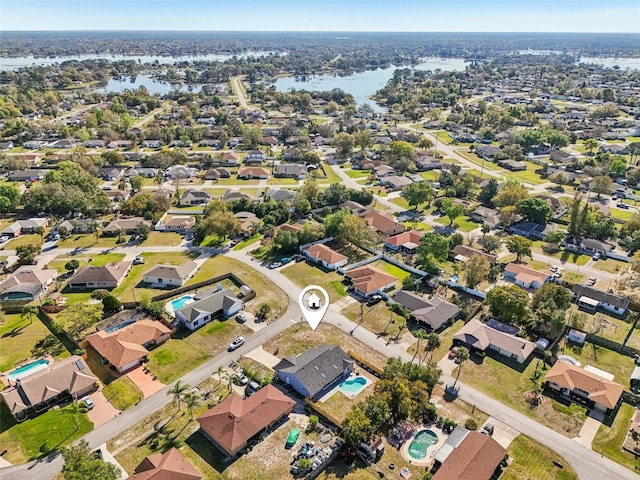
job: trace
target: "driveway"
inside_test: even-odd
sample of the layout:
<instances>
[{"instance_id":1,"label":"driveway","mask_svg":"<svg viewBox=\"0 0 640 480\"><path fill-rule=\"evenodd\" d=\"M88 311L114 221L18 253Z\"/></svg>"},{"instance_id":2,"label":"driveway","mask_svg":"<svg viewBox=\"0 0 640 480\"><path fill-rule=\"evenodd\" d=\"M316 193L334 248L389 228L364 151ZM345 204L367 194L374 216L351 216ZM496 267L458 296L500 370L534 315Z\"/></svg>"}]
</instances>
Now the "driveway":
<instances>
[{"instance_id":1,"label":"driveway","mask_svg":"<svg viewBox=\"0 0 640 480\"><path fill-rule=\"evenodd\" d=\"M494 432L492 436L493 439L504 448L507 449L511 443L520 433L516 430L510 427L504 423L492 417L490 417L485 424L490 423L494 425Z\"/></svg>"},{"instance_id":2,"label":"driveway","mask_svg":"<svg viewBox=\"0 0 640 480\"><path fill-rule=\"evenodd\" d=\"M143 367L139 366L125 375L142 391L144 398L147 398L160 390L166 386L156 379L149 373L145 373Z\"/></svg>"},{"instance_id":3,"label":"driveway","mask_svg":"<svg viewBox=\"0 0 640 480\"><path fill-rule=\"evenodd\" d=\"M90 395L90 397L94 403L94 408L88 411L87 414L89 418L93 423L95 429L117 416L121 412L113 406L104 396L100 390Z\"/></svg>"},{"instance_id":4,"label":"driveway","mask_svg":"<svg viewBox=\"0 0 640 480\"><path fill-rule=\"evenodd\" d=\"M582 445L583 445L591 450L593 440L604 420L604 415L601 411L593 410L589 413L577 437L574 437L573 440Z\"/></svg>"},{"instance_id":5,"label":"driveway","mask_svg":"<svg viewBox=\"0 0 640 480\"><path fill-rule=\"evenodd\" d=\"M280 358L267 352L261 346L244 355L245 357L250 358L256 361L273 370L274 367L280 362Z\"/></svg>"}]
</instances>

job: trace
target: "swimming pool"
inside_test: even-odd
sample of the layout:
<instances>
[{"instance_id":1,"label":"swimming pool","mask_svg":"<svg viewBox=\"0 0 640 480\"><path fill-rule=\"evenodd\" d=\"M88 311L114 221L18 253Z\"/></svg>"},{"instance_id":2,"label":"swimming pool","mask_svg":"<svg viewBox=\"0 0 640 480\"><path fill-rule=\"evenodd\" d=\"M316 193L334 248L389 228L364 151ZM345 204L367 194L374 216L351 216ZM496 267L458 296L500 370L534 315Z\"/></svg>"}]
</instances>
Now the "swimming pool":
<instances>
[{"instance_id":1,"label":"swimming pool","mask_svg":"<svg viewBox=\"0 0 640 480\"><path fill-rule=\"evenodd\" d=\"M438 439L437 435L433 431L424 429L418 432L411 442L408 448L408 453L410 457L416 460L421 460L426 457L428 448L437 443Z\"/></svg>"},{"instance_id":2,"label":"swimming pool","mask_svg":"<svg viewBox=\"0 0 640 480\"><path fill-rule=\"evenodd\" d=\"M339 384L339 389L344 393L350 396L357 394L361 390L365 387L367 383L367 379L361 376L346 380Z\"/></svg>"},{"instance_id":3,"label":"swimming pool","mask_svg":"<svg viewBox=\"0 0 640 480\"><path fill-rule=\"evenodd\" d=\"M193 299L193 296L188 295L184 295L184 296L178 298L171 301L171 305L175 312L176 311L182 309L189 301Z\"/></svg>"},{"instance_id":4,"label":"swimming pool","mask_svg":"<svg viewBox=\"0 0 640 480\"><path fill-rule=\"evenodd\" d=\"M40 359L35 361L9 372L8 377L9 381L14 381L20 379L44 369L49 365L49 361L45 359Z\"/></svg>"}]
</instances>

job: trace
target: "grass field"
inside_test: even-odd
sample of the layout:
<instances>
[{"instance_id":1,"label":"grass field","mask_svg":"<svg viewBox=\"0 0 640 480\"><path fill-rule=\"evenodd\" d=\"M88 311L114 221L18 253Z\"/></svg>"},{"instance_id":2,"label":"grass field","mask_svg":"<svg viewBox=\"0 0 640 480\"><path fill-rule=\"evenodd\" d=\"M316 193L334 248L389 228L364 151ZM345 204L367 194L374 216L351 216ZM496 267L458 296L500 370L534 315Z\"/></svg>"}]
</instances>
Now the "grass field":
<instances>
[{"instance_id":1,"label":"grass field","mask_svg":"<svg viewBox=\"0 0 640 480\"><path fill-rule=\"evenodd\" d=\"M32 350L39 341L51 334L45 325L34 314L32 323L28 318L22 319L19 314L4 314L0 328L0 371L6 372L14 368L16 364L29 359L33 357ZM56 340L52 340L54 344L47 349L58 358L62 358L69 355L62 345Z\"/></svg>"},{"instance_id":2,"label":"grass field","mask_svg":"<svg viewBox=\"0 0 640 480\"><path fill-rule=\"evenodd\" d=\"M299 262L282 269L281 273L298 286L303 287L310 285L317 285L326 289L332 303L339 300L346 294L342 281L344 277L335 272L327 272L320 268L311 265L305 262Z\"/></svg>"},{"instance_id":3,"label":"grass field","mask_svg":"<svg viewBox=\"0 0 640 480\"><path fill-rule=\"evenodd\" d=\"M126 376L123 376L116 379L103 388L102 393L111 403L114 407L120 410L125 410L144 398L141 390Z\"/></svg>"},{"instance_id":4,"label":"grass field","mask_svg":"<svg viewBox=\"0 0 640 480\"><path fill-rule=\"evenodd\" d=\"M239 243L234 247L233 246L233 250L241 250L261 240L262 236L258 234L250 238Z\"/></svg>"},{"instance_id":5,"label":"grass field","mask_svg":"<svg viewBox=\"0 0 640 480\"><path fill-rule=\"evenodd\" d=\"M441 343L439 348L435 349L431 357L435 363L439 362L448 352L452 345L453 336L465 325L464 320L459 319L446 329L438 334ZM417 339L416 342L407 349L408 353L413 355L417 346ZM424 356L424 351L420 351L417 355ZM420 348L421 350L424 345L424 341L422 341ZM429 356L427 356L426 361L430 360Z\"/></svg>"},{"instance_id":6,"label":"grass field","mask_svg":"<svg viewBox=\"0 0 640 480\"><path fill-rule=\"evenodd\" d=\"M371 172L367 170L362 170L344 169L344 173L351 178L357 179L364 178L368 178L371 174Z\"/></svg>"},{"instance_id":7,"label":"grass field","mask_svg":"<svg viewBox=\"0 0 640 480\"><path fill-rule=\"evenodd\" d=\"M341 183L341 177L334 171L334 167L323 163L323 167L326 174L326 178L318 178L318 183L328 184Z\"/></svg>"},{"instance_id":8,"label":"grass field","mask_svg":"<svg viewBox=\"0 0 640 480\"><path fill-rule=\"evenodd\" d=\"M267 180L267 185L283 185L296 186L300 184L299 180L292 178L283 178L269 177Z\"/></svg>"},{"instance_id":9,"label":"grass field","mask_svg":"<svg viewBox=\"0 0 640 480\"><path fill-rule=\"evenodd\" d=\"M371 265L376 267L384 271L389 274L394 276L401 282L405 278L412 274L408 271L403 269L382 260L377 261L371 264Z\"/></svg>"},{"instance_id":10,"label":"grass field","mask_svg":"<svg viewBox=\"0 0 640 480\"><path fill-rule=\"evenodd\" d=\"M65 239L61 239L58 243L58 248L75 248L79 249L84 248L112 248L118 246L117 241L117 236L113 237L99 237L98 242L96 242L94 234L83 234L81 235L71 235ZM126 234L124 238L127 238Z\"/></svg>"},{"instance_id":11,"label":"grass field","mask_svg":"<svg viewBox=\"0 0 640 480\"><path fill-rule=\"evenodd\" d=\"M364 327L380 336L396 336L404 322L404 318L392 312L385 302L381 301L370 307L364 304L358 303L351 305L342 311L345 316L354 322L359 323L361 318Z\"/></svg>"},{"instance_id":12,"label":"grass field","mask_svg":"<svg viewBox=\"0 0 640 480\"><path fill-rule=\"evenodd\" d=\"M3 247L3 249L8 250L14 250L19 247L22 246L34 244L38 244L42 245L43 241L40 235L34 234L27 234L11 240L6 243Z\"/></svg>"},{"instance_id":13,"label":"grass field","mask_svg":"<svg viewBox=\"0 0 640 480\"><path fill-rule=\"evenodd\" d=\"M612 460L640 474L640 469L634 455L621 449L630 425L631 419L635 411L634 407L625 403L622 403L612 424L610 427L604 424L601 425L592 443L592 449L596 452L602 453Z\"/></svg>"},{"instance_id":14,"label":"grass field","mask_svg":"<svg viewBox=\"0 0 640 480\"><path fill-rule=\"evenodd\" d=\"M141 247L160 246L179 246L182 242L183 236L177 233L173 232L164 232L154 231L149 233L149 235L147 239L141 243Z\"/></svg>"},{"instance_id":15,"label":"grass field","mask_svg":"<svg viewBox=\"0 0 640 480\"><path fill-rule=\"evenodd\" d=\"M234 178L221 178L215 183L218 185L258 185L260 181L257 179L245 180Z\"/></svg>"},{"instance_id":16,"label":"grass field","mask_svg":"<svg viewBox=\"0 0 640 480\"><path fill-rule=\"evenodd\" d=\"M61 274L67 272L65 265L71 260L78 260L80 267L91 264L90 265L98 267L103 266L110 263L122 261L125 257L125 254L119 253L111 253L106 254L87 256L78 255L71 257L60 256L48 263L46 268L55 269ZM89 264L89 259L93 260Z\"/></svg>"},{"instance_id":17,"label":"grass field","mask_svg":"<svg viewBox=\"0 0 640 480\"><path fill-rule=\"evenodd\" d=\"M453 227L454 227L463 232L469 232L480 227L480 224L472 221L462 214L453 221ZM443 225L448 226L450 225L450 219L447 217L440 217L436 219L436 222Z\"/></svg>"},{"instance_id":18,"label":"grass field","mask_svg":"<svg viewBox=\"0 0 640 480\"><path fill-rule=\"evenodd\" d=\"M578 480L578 476L570 465L559 455L547 447L522 434L515 438L507 450L508 455L514 460L505 470L501 480L520 480L525 478L540 480ZM562 469L554 465L554 461L563 465Z\"/></svg>"},{"instance_id":19,"label":"grass field","mask_svg":"<svg viewBox=\"0 0 640 480\"><path fill-rule=\"evenodd\" d=\"M76 413L77 429L73 416L67 408L50 410L34 418L16 424L11 416L5 403L1 402L0 407L1 430L0 437L0 445L7 449L7 453L2 457L12 463L18 464L35 459L52 451L60 448L89 432L93 429L93 424L84 413Z\"/></svg>"},{"instance_id":20,"label":"grass field","mask_svg":"<svg viewBox=\"0 0 640 480\"><path fill-rule=\"evenodd\" d=\"M624 267L625 263L617 260L611 259L601 259L593 263L593 266L598 269L607 272L615 274L619 273Z\"/></svg>"},{"instance_id":21,"label":"grass field","mask_svg":"<svg viewBox=\"0 0 640 480\"><path fill-rule=\"evenodd\" d=\"M634 216L634 212L630 210L626 210L612 207L610 210L611 215L613 218L617 218L625 221L630 219Z\"/></svg>"}]
</instances>

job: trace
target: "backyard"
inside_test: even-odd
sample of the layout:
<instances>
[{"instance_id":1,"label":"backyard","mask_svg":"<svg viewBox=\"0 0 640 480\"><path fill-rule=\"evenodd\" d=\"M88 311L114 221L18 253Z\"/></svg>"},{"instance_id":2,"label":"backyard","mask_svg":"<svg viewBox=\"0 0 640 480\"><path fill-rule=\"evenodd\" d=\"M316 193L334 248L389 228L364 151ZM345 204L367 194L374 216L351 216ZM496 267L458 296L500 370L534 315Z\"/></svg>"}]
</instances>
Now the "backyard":
<instances>
[{"instance_id":1,"label":"backyard","mask_svg":"<svg viewBox=\"0 0 640 480\"><path fill-rule=\"evenodd\" d=\"M322 268L313 266L305 262L299 262L282 269L281 273L298 286L303 287L310 285L317 285L323 287L328 293L331 302L336 302L346 295L345 287L343 283L344 277L334 271L328 272Z\"/></svg>"},{"instance_id":2,"label":"backyard","mask_svg":"<svg viewBox=\"0 0 640 480\"><path fill-rule=\"evenodd\" d=\"M405 321L404 317L392 312L384 301L380 301L372 306L368 306L364 303L359 302L351 305L342 311L343 315L355 322L359 323L361 318L364 327L380 336L393 336L398 335L401 326L404 330Z\"/></svg>"}]
</instances>

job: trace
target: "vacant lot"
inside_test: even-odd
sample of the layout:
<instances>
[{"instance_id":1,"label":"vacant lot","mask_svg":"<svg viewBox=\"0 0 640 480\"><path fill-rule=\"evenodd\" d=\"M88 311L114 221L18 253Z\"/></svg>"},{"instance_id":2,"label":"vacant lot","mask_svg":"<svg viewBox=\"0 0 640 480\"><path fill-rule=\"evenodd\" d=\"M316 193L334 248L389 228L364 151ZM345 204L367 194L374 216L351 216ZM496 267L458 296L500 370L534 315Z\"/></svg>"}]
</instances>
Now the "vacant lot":
<instances>
[{"instance_id":1,"label":"vacant lot","mask_svg":"<svg viewBox=\"0 0 640 480\"><path fill-rule=\"evenodd\" d=\"M135 404L139 401L143 399L143 392L126 376L122 376L112 382L103 388L102 393L111 403L114 407L120 410L124 410Z\"/></svg>"},{"instance_id":2,"label":"vacant lot","mask_svg":"<svg viewBox=\"0 0 640 480\"><path fill-rule=\"evenodd\" d=\"M559 455L547 447L522 434L515 438L507 450L508 455L514 460L505 471L501 478L504 480L518 480L528 478L539 480L578 480L578 476L570 465ZM552 463L555 461L563 465L562 470Z\"/></svg>"},{"instance_id":3,"label":"vacant lot","mask_svg":"<svg viewBox=\"0 0 640 480\"><path fill-rule=\"evenodd\" d=\"M438 334L440 341L440 346L435 350L431 356L432 360L437 363L444 357L452 346L452 341L454 334L463 327L465 323L461 318L443 331ZM408 353L413 355L417 346L417 338L416 342L407 349ZM425 353L423 349L425 342L421 340L420 349L423 351L417 353L424 357ZM416 326L412 324L410 327L412 331L416 329ZM426 359L426 362L430 360L428 353Z\"/></svg>"},{"instance_id":4,"label":"vacant lot","mask_svg":"<svg viewBox=\"0 0 640 480\"><path fill-rule=\"evenodd\" d=\"M48 263L46 267L50 269L56 269L60 275L66 272L65 265L71 260L77 260L79 263L79 268L90 264L95 267L103 266L107 264L121 261L125 258L125 254L121 253L109 253L107 254L94 255L88 256L90 255L61 256L57 257Z\"/></svg>"},{"instance_id":5,"label":"vacant lot","mask_svg":"<svg viewBox=\"0 0 640 480\"><path fill-rule=\"evenodd\" d=\"M39 244L42 245L43 241L40 235L34 234L27 234L11 240L6 243L2 248L6 250L15 250L17 247L27 245L35 245Z\"/></svg>"},{"instance_id":6,"label":"vacant lot","mask_svg":"<svg viewBox=\"0 0 640 480\"><path fill-rule=\"evenodd\" d=\"M596 435L592 444L592 449L597 452L602 452L610 459L638 473L640 469L634 455L621 449L630 425L631 419L635 411L632 405L622 403L611 426L605 424L601 425Z\"/></svg>"},{"instance_id":7,"label":"vacant lot","mask_svg":"<svg viewBox=\"0 0 640 480\"><path fill-rule=\"evenodd\" d=\"M142 242L141 246L145 247L154 246L176 246L180 245L183 239L183 236L177 233L173 232L162 232L154 231L150 232L148 238Z\"/></svg>"},{"instance_id":8,"label":"vacant lot","mask_svg":"<svg viewBox=\"0 0 640 480\"><path fill-rule=\"evenodd\" d=\"M335 302L342 298L346 295L345 287L343 283L344 277L335 272L329 272L319 267L313 266L305 262L299 262L291 265L281 270L281 273L298 286L303 287L310 285L317 285L325 288L330 298L330 302Z\"/></svg>"},{"instance_id":9,"label":"vacant lot","mask_svg":"<svg viewBox=\"0 0 640 480\"><path fill-rule=\"evenodd\" d=\"M370 307L360 302L351 305L342 312L346 317L355 322L360 322L361 317L364 327L373 332L381 336L393 336L397 335L400 329L404 324L404 318L397 314L392 312L385 302L381 301Z\"/></svg>"}]
</instances>

